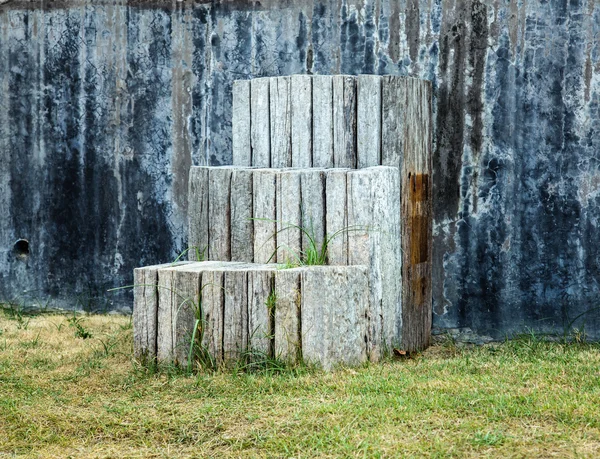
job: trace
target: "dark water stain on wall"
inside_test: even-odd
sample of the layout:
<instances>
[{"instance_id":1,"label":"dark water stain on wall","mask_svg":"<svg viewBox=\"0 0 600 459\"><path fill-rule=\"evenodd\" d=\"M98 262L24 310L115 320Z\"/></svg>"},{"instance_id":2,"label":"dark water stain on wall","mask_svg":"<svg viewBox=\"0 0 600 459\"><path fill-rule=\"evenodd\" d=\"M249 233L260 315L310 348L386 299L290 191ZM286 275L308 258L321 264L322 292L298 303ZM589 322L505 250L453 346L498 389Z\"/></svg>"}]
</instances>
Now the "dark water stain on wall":
<instances>
[{"instance_id":1,"label":"dark water stain on wall","mask_svg":"<svg viewBox=\"0 0 600 459\"><path fill-rule=\"evenodd\" d=\"M0 223L0 298L56 298L57 304L93 308L104 302L111 308L128 305L127 295L106 298L105 288L131 283L131 269L136 265L172 260L185 246L184 177L189 164L228 164L231 160L231 86L235 79L298 73L330 74L347 73L409 74L434 82L434 326L465 327L500 337L527 327L542 331L560 331L571 323L600 338L596 301L600 292L600 253L595 238L600 220L600 64L600 5L594 0L535 2L500 2L489 0L263 0L174 4L170 2L53 4L42 10L31 4L5 4L0 11L0 161L0 212L8 217ZM30 255L18 257L12 247L20 237L29 240Z\"/></svg>"}]
</instances>

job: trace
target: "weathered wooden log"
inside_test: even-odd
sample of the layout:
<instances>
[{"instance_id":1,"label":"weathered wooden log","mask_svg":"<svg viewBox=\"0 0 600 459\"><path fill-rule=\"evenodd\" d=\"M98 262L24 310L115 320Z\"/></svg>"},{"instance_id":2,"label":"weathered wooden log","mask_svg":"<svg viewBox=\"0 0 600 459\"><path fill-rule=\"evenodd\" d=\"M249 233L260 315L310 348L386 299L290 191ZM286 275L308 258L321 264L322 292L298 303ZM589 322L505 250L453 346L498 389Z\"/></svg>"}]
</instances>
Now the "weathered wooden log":
<instances>
[{"instance_id":1,"label":"weathered wooden log","mask_svg":"<svg viewBox=\"0 0 600 459\"><path fill-rule=\"evenodd\" d=\"M196 326L196 319L201 320L200 298L201 286L201 272L190 269L185 269L178 272L176 267L160 271L159 278L164 274L168 274L173 277L170 281L173 291L171 297L174 300L172 304L172 321L173 363L186 368L189 362L189 354L191 349L193 350L196 345L194 341L194 329Z\"/></svg>"},{"instance_id":2,"label":"weathered wooden log","mask_svg":"<svg viewBox=\"0 0 600 459\"><path fill-rule=\"evenodd\" d=\"M201 319L201 303L202 274L205 269L212 269L221 266L223 262L207 261L207 262L183 264L176 266L169 266L158 270L158 291L159 295L157 319L157 355L159 363L172 363L182 366L188 366L188 356L197 319ZM202 339L199 334L198 340Z\"/></svg>"},{"instance_id":3,"label":"weathered wooden log","mask_svg":"<svg viewBox=\"0 0 600 459\"><path fill-rule=\"evenodd\" d=\"M433 220L432 201L431 109L431 86L429 82L409 78L406 82L406 109L404 121L404 155L401 168L402 186L402 246L403 250L402 315L402 347L408 352L418 351L427 347L430 341L432 313L432 224Z\"/></svg>"},{"instance_id":4,"label":"weathered wooden log","mask_svg":"<svg viewBox=\"0 0 600 459\"><path fill-rule=\"evenodd\" d=\"M294 264L300 262L302 246L302 236L300 228L302 223L301 210L301 176L302 172L298 170L284 170L279 173L277 177L277 222L276 226L277 234L277 262L282 263Z\"/></svg>"},{"instance_id":5,"label":"weathered wooden log","mask_svg":"<svg viewBox=\"0 0 600 459\"><path fill-rule=\"evenodd\" d=\"M298 362L301 358L300 312L301 296L301 271L299 268L275 271L275 311L274 316L275 320L274 335L274 356L279 359L289 362Z\"/></svg>"},{"instance_id":6,"label":"weathered wooden log","mask_svg":"<svg viewBox=\"0 0 600 459\"><path fill-rule=\"evenodd\" d=\"M248 345L248 273L246 269L226 269L224 272L224 295L223 330L223 354L225 363L232 363L240 360Z\"/></svg>"},{"instance_id":7,"label":"weathered wooden log","mask_svg":"<svg viewBox=\"0 0 600 459\"><path fill-rule=\"evenodd\" d=\"M231 260L243 262L253 262L254 258L254 250L253 235L254 231L253 210L252 199L253 201L253 188L252 184L253 174L251 169L233 169L231 177L230 206L230 228Z\"/></svg>"},{"instance_id":8,"label":"weathered wooden log","mask_svg":"<svg viewBox=\"0 0 600 459\"><path fill-rule=\"evenodd\" d=\"M381 142L382 146L381 155L381 164L385 166L390 166L401 167L404 148L404 120L407 102L406 97L406 78L400 78L393 76L384 76L382 79L382 123Z\"/></svg>"},{"instance_id":9,"label":"weathered wooden log","mask_svg":"<svg viewBox=\"0 0 600 459\"><path fill-rule=\"evenodd\" d=\"M368 334L367 325L367 317L369 306L368 272L365 266L316 266L301 269L301 303L302 357L305 362L319 365L327 371L338 365L359 365L367 361L367 352L366 339Z\"/></svg>"},{"instance_id":10,"label":"weathered wooden log","mask_svg":"<svg viewBox=\"0 0 600 459\"><path fill-rule=\"evenodd\" d=\"M251 165L258 167L271 167L270 132L270 109L269 96L270 78L258 78L251 81L251 98L250 102L251 108Z\"/></svg>"},{"instance_id":11,"label":"weathered wooden log","mask_svg":"<svg viewBox=\"0 0 600 459\"><path fill-rule=\"evenodd\" d=\"M329 168L333 167L333 77L329 76L312 76L313 86L313 143L312 166L316 167Z\"/></svg>"},{"instance_id":12,"label":"weathered wooden log","mask_svg":"<svg viewBox=\"0 0 600 459\"><path fill-rule=\"evenodd\" d=\"M396 315L399 309L398 279L401 271L400 242L397 236L400 210L398 169L390 167L375 167L348 172L348 226L355 229L348 233L348 264L353 265L368 265L370 270L369 357L372 361L377 361L392 348L399 338L396 334Z\"/></svg>"},{"instance_id":13,"label":"weathered wooden log","mask_svg":"<svg viewBox=\"0 0 600 459\"><path fill-rule=\"evenodd\" d=\"M292 107L290 85L290 77L271 78L270 89L270 125L271 147L271 167L280 168L291 167L292 161Z\"/></svg>"},{"instance_id":14,"label":"weathered wooden log","mask_svg":"<svg viewBox=\"0 0 600 459\"><path fill-rule=\"evenodd\" d=\"M251 124L250 101L250 80L236 80L233 84L232 136L232 142L233 164L239 166L252 166L251 149Z\"/></svg>"},{"instance_id":15,"label":"weathered wooden log","mask_svg":"<svg viewBox=\"0 0 600 459\"><path fill-rule=\"evenodd\" d=\"M372 264L381 274L381 294L383 299L381 310L382 342L386 352L391 352L393 347L399 346L401 338L401 313L401 268L402 258L400 234L401 230L400 213L400 179L398 167L378 167L370 169L374 175L372 193L374 232L372 239Z\"/></svg>"},{"instance_id":16,"label":"weathered wooden log","mask_svg":"<svg viewBox=\"0 0 600 459\"><path fill-rule=\"evenodd\" d=\"M189 177L188 208L188 259L191 261L202 261L198 258L204 258L208 255L209 231L208 227L209 223L209 168L205 167L191 167Z\"/></svg>"},{"instance_id":17,"label":"weathered wooden log","mask_svg":"<svg viewBox=\"0 0 600 459\"><path fill-rule=\"evenodd\" d=\"M231 261L231 230L230 226L231 216L230 198L231 180L233 168L229 167L213 167L209 169L209 209L208 216L209 242L207 259L215 261Z\"/></svg>"},{"instance_id":18,"label":"weathered wooden log","mask_svg":"<svg viewBox=\"0 0 600 459\"><path fill-rule=\"evenodd\" d=\"M291 79L292 130L292 167L309 168L312 164L312 78L307 75L293 75Z\"/></svg>"},{"instance_id":19,"label":"weathered wooden log","mask_svg":"<svg viewBox=\"0 0 600 459\"><path fill-rule=\"evenodd\" d=\"M256 268L248 271L248 345L250 353L249 358L273 357L273 353L275 300L274 281L274 270L266 270L259 265Z\"/></svg>"},{"instance_id":20,"label":"weathered wooden log","mask_svg":"<svg viewBox=\"0 0 600 459\"><path fill-rule=\"evenodd\" d=\"M325 171L317 169L306 169L301 171L300 175L301 187L301 225L303 229L302 234L302 252L306 255L308 250L313 250L320 251L325 239Z\"/></svg>"},{"instance_id":21,"label":"weathered wooden log","mask_svg":"<svg viewBox=\"0 0 600 459\"><path fill-rule=\"evenodd\" d=\"M184 261L183 262L171 263L148 266L134 269L134 300L132 317L134 341L134 357L145 363L152 363L156 361L157 355L158 313L158 303L159 299L158 290L158 271L162 269L188 264L190 262Z\"/></svg>"},{"instance_id":22,"label":"weathered wooden log","mask_svg":"<svg viewBox=\"0 0 600 459\"><path fill-rule=\"evenodd\" d=\"M358 75L357 81L357 167L362 168L381 165L381 106L382 102L381 93L381 77L376 75Z\"/></svg>"},{"instance_id":23,"label":"weathered wooden log","mask_svg":"<svg viewBox=\"0 0 600 459\"><path fill-rule=\"evenodd\" d=\"M328 241L328 264L333 265L348 265L348 233L353 229L348 227L347 206L347 175L350 169L340 169L326 170L326 189L325 193L326 203L326 238Z\"/></svg>"},{"instance_id":24,"label":"weathered wooden log","mask_svg":"<svg viewBox=\"0 0 600 459\"><path fill-rule=\"evenodd\" d=\"M207 350L209 355L213 358L216 366L222 366L224 357L223 353L224 301L224 275L223 271L213 270L206 270L202 276L202 283L201 302L203 318L203 330L201 342L202 346Z\"/></svg>"},{"instance_id":25,"label":"weathered wooden log","mask_svg":"<svg viewBox=\"0 0 600 459\"><path fill-rule=\"evenodd\" d=\"M258 169L253 171L253 183L254 247L254 263L261 263L276 262L277 258L276 254L277 248L276 219L277 221L276 206L276 183L278 170L270 169Z\"/></svg>"},{"instance_id":26,"label":"weathered wooden log","mask_svg":"<svg viewBox=\"0 0 600 459\"><path fill-rule=\"evenodd\" d=\"M334 167L351 168L357 168L356 129L356 77L340 75L333 77L333 124L334 146Z\"/></svg>"}]
</instances>

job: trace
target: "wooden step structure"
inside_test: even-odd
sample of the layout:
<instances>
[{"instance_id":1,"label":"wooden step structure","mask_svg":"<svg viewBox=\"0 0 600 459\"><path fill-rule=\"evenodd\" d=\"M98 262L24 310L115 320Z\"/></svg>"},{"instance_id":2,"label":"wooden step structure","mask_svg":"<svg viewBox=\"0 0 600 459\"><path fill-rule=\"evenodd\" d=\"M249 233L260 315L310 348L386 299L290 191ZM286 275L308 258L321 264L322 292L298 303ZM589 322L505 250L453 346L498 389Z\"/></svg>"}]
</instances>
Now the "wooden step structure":
<instances>
[{"instance_id":1,"label":"wooden step structure","mask_svg":"<svg viewBox=\"0 0 600 459\"><path fill-rule=\"evenodd\" d=\"M202 347L218 365L227 366L257 353L293 362L303 360L330 369L338 365L356 365L368 360L377 361L395 346L412 353L428 346L431 326L431 84L420 80L389 76L295 76L236 81L233 88L233 166L191 168L189 180L189 264L136 269L136 279L151 287L135 290L134 323L136 355L181 365L190 364L189 342L196 326L201 323ZM326 244L325 266L301 266L311 249L317 252Z\"/></svg>"},{"instance_id":2,"label":"wooden step structure","mask_svg":"<svg viewBox=\"0 0 600 459\"><path fill-rule=\"evenodd\" d=\"M158 328L144 329L145 322L137 322L133 325L145 335L155 334L158 362L188 366L195 328L199 342L208 352L218 366L230 366L240 362L251 362L253 358L275 358L292 363L303 361L329 370L338 365L358 365L367 361L373 337L369 325L369 317L376 312L369 309L368 268L364 266L313 266L287 269L277 264L252 264L236 262L213 262L207 261L168 266L137 268L138 275L146 277L157 275L156 285L145 292L144 298L153 297L155 302L137 303L138 317L152 315L156 306Z\"/></svg>"}]
</instances>

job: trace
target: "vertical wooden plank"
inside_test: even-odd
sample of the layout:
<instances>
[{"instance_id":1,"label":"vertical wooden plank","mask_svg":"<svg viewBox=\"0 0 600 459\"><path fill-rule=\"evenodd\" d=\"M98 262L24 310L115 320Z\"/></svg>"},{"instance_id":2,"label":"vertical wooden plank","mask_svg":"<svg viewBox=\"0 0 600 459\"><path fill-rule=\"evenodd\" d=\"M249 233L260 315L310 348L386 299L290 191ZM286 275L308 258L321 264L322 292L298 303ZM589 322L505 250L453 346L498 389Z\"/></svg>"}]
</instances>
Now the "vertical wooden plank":
<instances>
[{"instance_id":1,"label":"vertical wooden plank","mask_svg":"<svg viewBox=\"0 0 600 459\"><path fill-rule=\"evenodd\" d=\"M215 363L219 366L223 363L223 329L224 325L223 320L224 306L223 271L213 270L208 270L203 273L201 280L202 282L202 290L201 295L202 301L203 323L203 329L202 344L208 351L211 356L215 359Z\"/></svg>"},{"instance_id":2,"label":"vertical wooden plank","mask_svg":"<svg viewBox=\"0 0 600 459\"><path fill-rule=\"evenodd\" d=\"M406 78L394 76L384 76L382 79L382 130L381 134L382 138L381 165L388 166L401 167L403 155L404 131L404 113L406 106Z\"/></svg>"},{"instance_id":3,"label":"vertical wooden plank","mask_svg":"<svg viewBox=\"0 0 600 459\"><path fill-rule=\"evenodd\" d=\"M232 137L233 166L251 166L251 123L250 100L250 80L236 80L233 84Z\"/></svg>"},{"instance_id":4,"label":"vertical wooden plank","mask_svg":"<svg viewBox=\"0 0 600 459\"><path fill-rule=\"evenodd\" d=\"M401 169L402 183L402 240L403 258L402 281L402 341L404 350L408 352L418 351L427 347L430 341L432 313L432 286L431 282L432 268L432 170L431 137L431 86L429 82L409 78L406 82L406 108L404 122L404 156Z\"/></svg>"},{"instance_id":5,"label":"vertical wooden plank","mask_svg":"<svg viewBox=\"0 0 600 459\"><path fill-rule=\"evenodd\" d=\"M334 163L333 160L333 77L329 76L313 76L313 144L312 167L332 168Z\"/></svg>"},{"instance_id":6,"label":"vertical wooden plank","mask_svg":"<svg viewBox=\"0 0 600 459\"><path fill-rule=\"evenodd\" d=\"M169 269L172 273L173 296L174 300L172 304L173 309L172 313L173 323L173 351L174 363L185 368L188 364L189 353L192 340L196 316L200 303L201 271L185 266L181 268L173 268Z\"/></svg>"},{"instance_id":7,"label":"vertical wooden plank","mask_svg":"<svg viewBox=\"0 0 600 459\"><path fill-rule=\"evenodd\" d=\"M274 329L274 357L290 362L296 362L300 360L301 356L300 321L301 293L301 268L290 269L275 271L275 292L276 302L274 318L275 318Z\"/></svg>"},{"instance_id":8,"label":"vertical wooden plank","mask_svg":"<svg viewBox=\"0 0 600 459\"><path fill-rule=\"evenodd\" d=\"M367 170L374 175L372 192L373 212L373 220L378 227L374 228L372 252L372 265L374 270L380 272L382 302L381 309L382 343L386 351L391 351L393 347L400 345L401 333L401 280L402 262L400 228L401 224L400 219L400 182L399 169L395 167L376 167Z\"/></svg>"},{"instance_id":9,"label":"vertical wooden plank","mask_svg":"<svg viewBox=\"0 0 600 459\"><path fill-rule=\"evenodd\" d=\"M270 125L271 147L271 167L277 168L292 167L292 109L291 102L290 81L290 77L276 77L271 79L270 84Z\"/></svg>"},{"instance_id":10,"label":"vertical wooden plank","mask_svg":"<svg viewBox=\"0 0 600 459\"><path fill-rule=\"evenodd\" d=\"M305 254L311 244L308 236L314 240L317 250L321 250L325 237L325 171L317 169L307 169L301 171L300 175L301 181L301 198L302 196L301 209L302 227L304 230L302 233L302 250Z\"/></svg>"},{"instance_id":11,"label":"vertical wooden plank","mask_svg":"<svg viewBox=\"0 0 600 459\"><path fill-rule=\"evenodd\" d=\"M134 271L134 299L132 315L134 350L134 358L144 363L149 362L156 358L156 320L158 295L156 289L156 281L153 279L146 280L146 271L142 268L136 268Z\"/></svg>"},{"instance_id":12,"label":"vertical wooden plank","mask_svg":"<svg viewBox=\"0 0 600 459\"><path fill-rule=\"evenodd\" d=\"M276 179L278 170L268 169L257 169L253 171L253 195L254 251L254 263L260 263L277 262L276 252L277 246L276 223L277 218L276 211Z\"/></svg>"},{"instance_id":13,"label":"vertical wooden plank","mask_svg":"<svg viewBox=\"0 0 600 459\"><path fill-rule=\"evenodd\" d=\"M162 269L178 266L189 265L188 261L181 262L162 264L143 267L134 269L134 303L132 316L134 339L134 356L139 359L144 363L150 364L156 361L157 355L158 311L159 296L158 291L158 271Z\"/></svg>"},{"instance_id":14,"label":"vertical wooden plank","mask_svg":"<svg viewBox=\"0 0 600 459\"><path fill-rule=\"evenodd\" d=\"M330 239L328 245L328 264L333 265L348 265L348 233L353 228L348 228L347 207L347 174L350 169L331 169L326 172L326 190L325 194L326 200L326 238Z\"/></svg>"},{"instance_id":15,"label":"vertical wooden plank","mask_svg":"<svg viewBox=\"0 0 600 459\"><path fill-rule=\"evenodd\" d=\"M231 184L232 168L228 167L213 167L209 169L209 234L209 242L208 255L207 259L217 261L231 261L231 234L230 221L231 217L230 198L230 190Z\"/></svg>"},{"instance_id":16,"label":"vertical wooden plank","mask_svg":"<svg viewBox=\"0 0 600 459\"><path fill-rule=\"evenodd\" d=\"M238 270L226 269L224 272L224 299L223 330L223 352L224 360L226 365L236 363L247 349L248 345L248 274L247 270Z\"/></svg>"},{"instance_id":17,"label":"vertical wooden plank","mask_svg":"<svg viewBox=\"0 0 600 459\"><path fill-rule=\"evenodd\" d=\"M300 224L302 224L301 215L301 172L297 170L281 171L277 176L277 259L278 263L299 263L302 249Z\"/></svg>"},{"instance_id":18,"label":"vertical wooden plank","mask_svg":"<svg viewBox=\"0 0 600 459\"><path fill-rule=\"evenodd\" d=\"M254 258L253 252L254 248L253 239L254 223L252 219L252 207L253 196L252 179L253 175L251 169L233 169L231 177L231 190L230 197L231 219L230 225L231 229L231 261L252 262Z\"/></svg>"},{"instance_id":19,"label":"vertical wooden plank","mask_svg":"<svg viewBox=\"0 0 600 459\"><path fill-rule=\"evenodd\" d=\"M189 182L188 213L188 259L191 261L201 261L197 259L202 257L203 253L205 258L208 254L209 236L209 177L209 168L205 167L193 167L190 169Z\"/></svg>"},{"instance_id":20,"label":"vertical wooden plank","mask_svg":"<svg viewBox=\"0 0 600 459\"><path fill-rule=\"evenodd\" d=\"M378 245L380 237L379 230L375 228L374 217L373 197L372 192L374 176L366 168L348 172L347 180L348 204L348 225L355 229L348 233L348 265L365 265L369 267L369 301L368 324L368 351L369 359L374 362L379 361L384 352L382 340L382 286L381 273L379 269L379 254Z\"/></svg>"},{"instance_id":21,"label":"vertical wooden plank","mask_svg":"<svg viewBox=\"0 0 600 459\"><path fill-rule=\"evenodd\" d=\"M274 327L274 304L271 303L275 297L273 276L275 271L263 269L258 267L248 272L248 335L249 349L254 352L258 352L264 356L272 356L273 351L272 346Z\"/></svg>"},{"instance_id":22,"label":"vertical wooden plank","mask_svg":"<svg viewBox=\"0 0 600 459\"><path fill-rule=\"evenodd\" d=\"M340 75L333 77L333 124L334 146L334 167L351 168L357 168L356 145L356 78L351 76Z\"/></svg>"},{"instance_id":23,"label":"vertical wooden plank","mask_svg":"<svg viewBox=\"0 0 600 459\"><path fill-rule=\"evenodd\" d=\"M292 126L292 167L298 167L307 168L312 166L312 82L310 75L293 75L291 79Z\"/></svg>"},{"instance_id":24,"label":"vertical wooden plank","mask_svg":"<svg viewBox=\"0 0 600 459\"><path fill-rule=\"evenodd\" d=\"M359 365L367 361L367 315L369 306L368 273L366 266L312 266L302 270L301 288L302 292L301 317L302 339L302 356L305 362L319 365L327 371L338 365Z\"/></svg>"},{"instance_id":25,"label":"vertical wooden plank","mask_svg":"<svg viewBox=\"0 0 600 459\"><path fill-rule=\"evenodd\" d=\"M377 75L359 75L357 78L357 167L362 168L380 165L381 159L381 77Z\"/></svg>"},{"instance_id":26,"label":"vertical wooden plank","mask_svg":"<svg viewBox=\"0 0 600 459\"><path fill-rule=\"evenodd\" d=\"M157 361L160 363L169 363L173 361L174 355L174 339L173 334L174 330L173 311L174 309L173 304L177 302L177 296L175 295L173 283L173 272L170 270L158 270L158 291L157 330Z\"/></svg>"},{"instance_id":27,"label":"vertical wooden plank","mask_svg":"<svg viewBox=\"0 0 600 459\"><path fill-rule=\"evenodd\" d=\"M261 78L251 80L251 165L258 167L271 167L270 134L270 112L269 96L270 78Z\"/></svg>"}]
</instances>

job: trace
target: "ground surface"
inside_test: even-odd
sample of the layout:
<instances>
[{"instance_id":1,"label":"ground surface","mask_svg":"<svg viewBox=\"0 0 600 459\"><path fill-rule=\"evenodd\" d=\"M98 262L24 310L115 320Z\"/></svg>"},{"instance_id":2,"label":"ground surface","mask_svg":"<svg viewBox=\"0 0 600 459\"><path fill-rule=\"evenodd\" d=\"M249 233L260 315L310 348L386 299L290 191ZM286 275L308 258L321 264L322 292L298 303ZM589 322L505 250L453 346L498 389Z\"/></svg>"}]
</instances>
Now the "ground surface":
<instances>
[{"instance_id":1,"label":"ground surface","mask_svg":"<svg viewBox=\"0 0 600 459\"><path fill-rule=\"evenodd\" d=\"M545 343L531 336L506 344L460 350L450 341L415 358L329 374L303 369L277 374L202 374L190 377L173 371L153 374L140 368L131 359L132 335L130 318L114 316L71 316L51 315L31 317L5 312L0 314L0 456L99 458L196 457L596 457L600 456L600 348L594 345Z\"/></svg>"}]
</instances>

